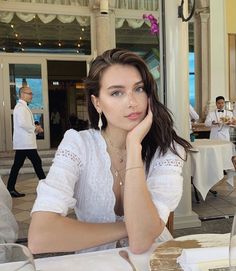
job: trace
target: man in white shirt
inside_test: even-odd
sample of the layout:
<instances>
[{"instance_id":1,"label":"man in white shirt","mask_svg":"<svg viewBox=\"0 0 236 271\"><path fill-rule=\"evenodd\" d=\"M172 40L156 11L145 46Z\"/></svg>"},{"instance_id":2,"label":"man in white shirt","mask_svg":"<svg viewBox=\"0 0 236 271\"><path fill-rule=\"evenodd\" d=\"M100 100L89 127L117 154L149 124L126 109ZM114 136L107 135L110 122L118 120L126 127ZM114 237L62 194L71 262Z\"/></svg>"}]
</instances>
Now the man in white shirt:
<instances>
[{"instance_id":1,"label":"man in white shirt","mask_svg":"<svg viewBox=\"0 0 236 271\"><path fill-rule=\"evenodd\" d=\"M193 123L199 119L199 116L191 104L189 104L189 114L190 130L190 136L193 132L192 123Z\"/></svg>"},{"instance_id":2,"label":"man in white shirt","mask_svg":"<svg viewBox=\"0 0 236 271\"><path fill-rule=\"evenodd\" d=\"M15 107L13 113L13 121L14 125L13 140L13 148L15 151L15 156L13 166L12 166L8 181L7 188L10 193L12 197L22 197L26 195L15 190L15 186L18 174L20 169L23 165L27 156L32 163L34 168L34 169L39 179L44 179L45 175L42 166L42 162L38 154L37 149L36 138L36 134L43 132L43 130L40 125L35 125L33 115L27 104L31 102L33 93L29 87L25 86L19 89L19 94L20 98L19 101Z\"/></svg>"},{"instance_id":3,"label":"man in white shirt","mask_svg":"<svg viewBox=\"0 0 236 271\"><path fill-rule=\"evenodd\" d=\"M232 124L232 120L233 116L232 112L224 109L225 104L225 100L223 96L220 96L216 97L216 106L217 108L213 111L208 113L208 114L205 121L205 126L210 127L211 127L210 138L210 139L214 139L225 140L230 141L230 136L229 129L230 129L229 125Z\"/></svg>"},{"instance_id":4,"label":"man in white shirt","mask_svg":"<svg viewBox=\"0 0 236 271\"><path fill-rule=\"evenodd\" d=\"M5 186L0 176L0 243L2 243L11 242L9 243L15 242L18 236L18 226L15 218L11 211L12 209L12 200L10 195Z\"/></svg>"}]
</instances>

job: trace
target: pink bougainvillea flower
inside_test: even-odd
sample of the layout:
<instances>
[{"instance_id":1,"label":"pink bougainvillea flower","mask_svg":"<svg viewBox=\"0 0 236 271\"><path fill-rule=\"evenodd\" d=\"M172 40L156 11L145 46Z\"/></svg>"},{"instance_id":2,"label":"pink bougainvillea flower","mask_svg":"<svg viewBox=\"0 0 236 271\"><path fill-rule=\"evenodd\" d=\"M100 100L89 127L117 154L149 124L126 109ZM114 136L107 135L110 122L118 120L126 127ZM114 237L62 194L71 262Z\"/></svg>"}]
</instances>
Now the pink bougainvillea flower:
<instances>
[{"instance_id":1,"label":"pink bougainvillea flower","mask_svg":"<svg viewBox=\"0 0 236 271\"><path fill-rule=\"evenodd\" d=\"M143 15L143 19L149 20L151 24L150 30L153 35L157 35L159 32L159 25L156 18L151 14L148 15L144 14Z\"/></svg>"}]
</instances>

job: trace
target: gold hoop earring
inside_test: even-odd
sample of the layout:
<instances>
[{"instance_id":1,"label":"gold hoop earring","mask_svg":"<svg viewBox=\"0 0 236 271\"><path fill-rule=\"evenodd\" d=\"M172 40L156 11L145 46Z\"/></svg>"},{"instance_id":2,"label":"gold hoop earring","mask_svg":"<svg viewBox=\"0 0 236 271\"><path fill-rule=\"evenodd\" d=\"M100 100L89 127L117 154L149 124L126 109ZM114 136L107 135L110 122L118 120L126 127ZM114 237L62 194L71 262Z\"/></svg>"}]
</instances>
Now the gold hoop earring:
<instances>
[{"instance_id":1,"label":"gold hoop earring","mask_svg":"<svg viewBox=\"0 0 236 271\"><path fill-rule=\"evenodd\" d=\"M103 122L102 123L102 119L101 115L102 117L102 112L99 113L98 127L100 131L102 130Z\"/></svg>"}]
</instances>

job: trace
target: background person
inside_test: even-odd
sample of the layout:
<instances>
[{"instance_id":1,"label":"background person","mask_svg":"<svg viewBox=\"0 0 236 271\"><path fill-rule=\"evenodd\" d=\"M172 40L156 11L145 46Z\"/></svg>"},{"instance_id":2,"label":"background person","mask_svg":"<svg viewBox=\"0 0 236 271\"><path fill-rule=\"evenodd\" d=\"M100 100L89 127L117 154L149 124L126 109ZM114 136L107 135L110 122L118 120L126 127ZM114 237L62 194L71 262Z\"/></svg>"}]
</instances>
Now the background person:
<instances>
[{"instance_id":1,"label":"background person","mask_svg":"<svg viewBox=\"0 0 236 271\"><path fill-rule=\"evenodd\" d=\"M66 132L62 141L56 153L53 164L45 180L40 181L37 190L37 197L32 212L32 218L29 230L29 247L33 253L85 250L89 248L93 250L113 248L117 246L128 246L124 238L128 237L131 251L135 253L141 253L149 249L157 237L160 240L167 240L171 238L170 234L165 227L170 212L176 208L182 196L182 168L187 152L191 146L188 142L177 135L173 128L173 121L167 108L158 101L156 84L144 61L134 53L119 49L113 49L105 52L93 61L86 82L89 118L91 123L91 129L78 132L72 129ZM75 211L77 220L66 217L68 211L73 207Z\"/></svg>"},{"instance_id":2,"label":"background person","mask_svg":"<svg viewBox=\"0 0 236 271\"><path fill-rule=\"evenodd\" d=\"M33 94L31 88L27 87L23 87L19 89L19 101L15 107L13 113L13 122L14 126L13 139L13 148L15 151L14 163L11 169L7 185L7 188L10 193L12 197L22 197L26 195L15 190L15 186L18 174L20 169L23 165L27 156L32 163L37 176L40 179L44 179L45 175L42 166L42 162L39 156L37 151L36 134L44 132L40 125L35 125L33 115L27 104L31 102Z\"/></svg>"},{"instance_id":3,"label":"background person","mask_svg":"<svg viewBox=\"0 0 236 271\"><path fill-rule=\"evenodd\" d=\"M199 118L199 116L191 104L189 104L189 121L190 125L189 123L190 127L190 138L192 142L194 137L193 130L193 125Z\"/></svg>"},{"instance_id":4,"label":"background person","mask_svg":"<svg viewBox=\"0 0 236 271\"><path fill-rule=\"evenodd\" d=\"M211 127L210 135L210 139L214 139L225 140L230 141L230 131L229 133L230 128L229 125L232 124L233 113L230 111L224 109L225 103L225 99L223 96L220 96L216 97L216 109L213 111L208 113L208 114L205 121L205 126L210 127Z\"/></svg>"}]
</instances>

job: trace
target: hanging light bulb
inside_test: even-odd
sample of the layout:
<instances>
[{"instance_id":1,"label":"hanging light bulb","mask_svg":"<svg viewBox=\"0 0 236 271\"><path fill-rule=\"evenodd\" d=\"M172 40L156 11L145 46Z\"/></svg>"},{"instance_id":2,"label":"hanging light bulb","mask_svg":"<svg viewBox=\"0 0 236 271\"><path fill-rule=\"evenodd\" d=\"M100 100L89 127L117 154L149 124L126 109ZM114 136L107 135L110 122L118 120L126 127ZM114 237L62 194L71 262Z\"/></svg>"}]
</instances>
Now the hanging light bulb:
<instances>
[{"instance_id":1,"label":"hanging light bulb","mask_svg":"<svg viewBox=\"0 0 236 271\"><path fill-rule=\"evenodd\" d=\"M14 25L13 24L9 25L12 27L10 28L14 28Z\"/></svg>"},{"instance_id":2,"label":"hanging light bulb","mask_svg":"<svg viewBox=\"0 0 236 271\"><path fill-rule=\"evenodd\" d=\"M22 44L20 40L18 43L20 46Z\"/></svg>"},{"instance_id":3,"label":"hanging light bulb","mask_svg":"<svg viewBox=\"0 0 236 271\"><path fill-rule=\"evenodd\" d=\"M60 47L63 45L59 42L58 45Z\"/></svg>"},{"instance_id":4,"label":"hanging light bulb","mask_svg":"<svg viewBox=\"0 0 236 271\"><path fill-rule=\"evenodd\" d=\"M38 42L38 45L41 46L43 44L40 42Z\"/></svg>"},{"instance_id":5,"label":"hanging light bulb","mask_svg":"<svg viewBox=\"0 0 236 271\"><path fill-rule=\"evenodd\" d=\"M15 33L15 37L18 37L18 35L19 34Z\"/></svg>"},{"instance_id":6,"label":"hanging light bulb","mask_svg":"<svg viewBox=\"0 0 236 271\"><path fill-rule=\"evenodd\" d=\"M84 31L86 29L83 28L80 30Z\"/></svg>"},{"instance_id":7,"label":"hanging light bulb","mask_svg":"<svg viewBox=\"0 0 236 271\"><path fill-rule=\"evenodd\" d=\"M78 47L82 46L78 43L77 46Z\"/></svg>"}]
</instances>

